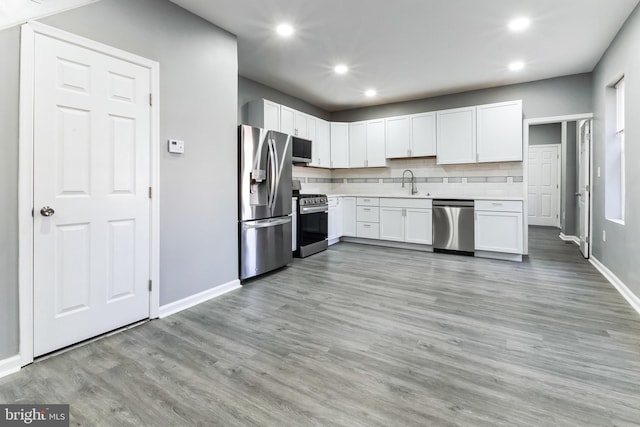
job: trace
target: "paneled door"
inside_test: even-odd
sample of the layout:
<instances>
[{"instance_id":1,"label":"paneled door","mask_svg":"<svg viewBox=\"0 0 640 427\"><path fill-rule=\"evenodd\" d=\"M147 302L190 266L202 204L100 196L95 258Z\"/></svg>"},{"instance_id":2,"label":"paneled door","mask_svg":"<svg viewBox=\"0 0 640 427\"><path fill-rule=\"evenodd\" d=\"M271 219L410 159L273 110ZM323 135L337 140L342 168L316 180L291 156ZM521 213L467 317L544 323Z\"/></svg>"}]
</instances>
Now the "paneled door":
<instances>
[{"instance_id":1,"label":"paneled door","mask_svg":"<svg viewBox=\"0 0 640 427\"><path fill-rule=\"evenodd\" d=\"M530 225L550 226L559 227L560 223L559 198L560 193L559 184L560 145L556 144L540 145L529 146L528 161L528 216Z\"/></svg>"},{"instance_id":2,"label":"paneled door","mask_svg":"<svg viewBox=\"0 0 640 427\"><path fill-rule=\"evenodd\" d=\"M38 356L149 317L150 239L150 203L148 190L150 181L150 70L96 51L37 33L35 37L34 162L34 237L34 355Z\"/></svg>"}]
</instances>

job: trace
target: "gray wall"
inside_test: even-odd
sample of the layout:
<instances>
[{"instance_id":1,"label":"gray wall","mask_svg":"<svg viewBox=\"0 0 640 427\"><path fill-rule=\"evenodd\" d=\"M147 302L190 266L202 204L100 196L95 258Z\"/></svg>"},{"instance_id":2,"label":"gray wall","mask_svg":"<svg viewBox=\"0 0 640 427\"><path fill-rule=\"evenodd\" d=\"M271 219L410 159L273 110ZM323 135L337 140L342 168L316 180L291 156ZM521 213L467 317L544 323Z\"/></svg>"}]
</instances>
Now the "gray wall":
<instances>
[{"instance_id":1,"label":"gray wall","mask_svg":"<svg viewBox=\"0 0 640 427\"><path fill-rule=\"evenodd\" d=\"M19 69L18 65L19 51L19 27L0 31L0 50L2 57L0 64L0 130L0 198L0 360L18 353L18 288L17 284L18 242L17 192L18 188L18 142Z\"/></svg>"},{"instance_id":2,"label":"gray wall","mask_svg":"<svg viewBox=\"0 0 640 427\"><path fill-rule=\"evenodd\" d=\"M546 117L592 112L592 84L591 73L550 79L527 83L511 85L411 101L337 112L332 113L332 120L346 122L408 114L513 100L522 98L523 104L523 113L525 118L533 118Z\"/></svg>"},{"instance_id":3,"label":"gray wall","mask_svg":"<svg viewBox=\"0 0 640 427\"><path fill-rule=\"evenodd\" d=\"M237 107L237 42L234 36L182 9L167 0L103 0L96 3L44 19L43 23L158 61L160 66L161 225L161 306L238 278L237 251L236 139ZM19 32L15 28L0 32L0 46L2 50L0 93L0 145L2 149L0 176L0 199L3 207L0 225L2 244L0 259L0 359L14 354L18 351L17 330L17 278L15 269L17 244L17 155ZM174 157L165 152L167 138L185 139L186 155Z\"/></svg>"},{"instance_id":4,"label":"gray wall","mask_svg":"<svg viewBox=\"0 0 640 427\"><path fill-rule=\"evenodd\" d=\"M561 143L561 130L562 126L561 123L553 123L549 124L534 125L529 127L529 145L536 145L559 144Z\"/></svg>"},{"instance_id":5,"label":"gray wall","mask_svg":"<svg viewBox=\"0 0 640 427\"><path fill-rule=\"evenodd\" d=\"M248 121L248 114L247 103L254 100L263 98L289 107L326 120L332 118L330 113L307 102L250 79L240 76L238 80L238 124L246 124Z\"/></svg>"},{"instance_id":6,"label":"gray wall","mask_svg":"<svg viewBox=\"0 0 640 427\"><path fill-rule=\"evenodd\" d=\"M640 51L640 10L637 6L603 56L593 73L593 85L594 103L593 162L594 168L601 167L601 178L594 174L593 191L593 255L605 265L625 283L636 295L640 297L640 201L640 169L637 165L640 158L640 123L637 119L640 115L640 56L636 53ZM626 167L626 203L625 224L621 225L605 219L605 144L612 135L615 127L609 123L613 112L607 109L606 90L624 74L626 84L626 127L625 131ZM602 231L606 230L606 243L602 239Z\"/></svg>"}]
</instances>

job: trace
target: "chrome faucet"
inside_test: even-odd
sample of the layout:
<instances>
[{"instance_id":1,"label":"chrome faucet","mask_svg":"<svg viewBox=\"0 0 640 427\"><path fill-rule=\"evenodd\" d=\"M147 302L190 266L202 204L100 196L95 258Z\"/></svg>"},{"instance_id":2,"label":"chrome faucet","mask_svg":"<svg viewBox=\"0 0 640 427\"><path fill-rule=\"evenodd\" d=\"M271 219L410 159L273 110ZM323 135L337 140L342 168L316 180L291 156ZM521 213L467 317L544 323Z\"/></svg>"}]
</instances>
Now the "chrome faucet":
<instances>
[{"instance_id":1,"label":"chrome faucet","mask_svg":"<svg viewBox=\"0 0 640 427\"><path fill-rule=\"evenodd\" d=\"M407 169L403 171L402 178L402 188L406 187L405 186L405 175L408 171L411 175L411 186L412 184L411 193L412 195L418 193L418 191L415 184L415 179L414 175L412 171Z\"/></svg>"}]
</instances>

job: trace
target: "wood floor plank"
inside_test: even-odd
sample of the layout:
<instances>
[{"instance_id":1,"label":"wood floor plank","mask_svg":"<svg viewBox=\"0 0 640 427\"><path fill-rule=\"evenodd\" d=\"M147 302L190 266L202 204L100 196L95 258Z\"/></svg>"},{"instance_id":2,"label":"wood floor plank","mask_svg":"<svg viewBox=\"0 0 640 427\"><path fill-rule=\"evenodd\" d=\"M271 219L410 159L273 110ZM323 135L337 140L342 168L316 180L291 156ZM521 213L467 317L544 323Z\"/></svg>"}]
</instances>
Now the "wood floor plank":
<instances>
[{"instance_id":1,"label":"wood floor plank","mask_svg":"<svg viewBox=\"0 0 640 427\"><path fill-rule=\"evenodd\" d=\"M30 365L19 373L0 380L0 403L71 403L72 425L95 426L461 426L640 426L640 318L609 283L581 256L576 245L563 243L552 228L530 227L530 256L518 263L344 243L305 259L297 259L287 268L246 283L242 289L161 320L155 320Z\"/></svg>"}]
</instances>

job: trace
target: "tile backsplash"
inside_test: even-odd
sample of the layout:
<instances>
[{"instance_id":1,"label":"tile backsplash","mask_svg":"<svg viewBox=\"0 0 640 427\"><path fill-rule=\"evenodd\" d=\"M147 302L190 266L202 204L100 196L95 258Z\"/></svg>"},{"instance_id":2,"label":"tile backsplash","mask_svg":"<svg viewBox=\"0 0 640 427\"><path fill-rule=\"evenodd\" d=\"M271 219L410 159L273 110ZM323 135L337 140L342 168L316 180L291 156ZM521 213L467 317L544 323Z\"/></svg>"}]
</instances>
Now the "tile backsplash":
<instances>
[{"instance_id":1,"label":"tile backsplash","mask_svg":"<svg viewBox=\"0 0 640 427\"><path fill-rule=\"evenodd\" d=\"M490 163L451 165L436 165L436 158L419 158L417 159L393 159L387 161L387 168L337 169L333 170L294 166L293 175L295 179L301 179L303 193L350 194L364 193L373 194L411 194L411 186L406 184L402 189L402 172L409 168L414 174L418 193L438 197L488 196L523 197L525 193L523 181L523 162ZM409 177L407 172L407 183Z\"/></svg>"}]
</instances>

